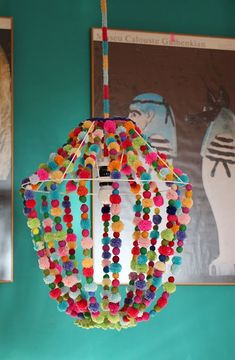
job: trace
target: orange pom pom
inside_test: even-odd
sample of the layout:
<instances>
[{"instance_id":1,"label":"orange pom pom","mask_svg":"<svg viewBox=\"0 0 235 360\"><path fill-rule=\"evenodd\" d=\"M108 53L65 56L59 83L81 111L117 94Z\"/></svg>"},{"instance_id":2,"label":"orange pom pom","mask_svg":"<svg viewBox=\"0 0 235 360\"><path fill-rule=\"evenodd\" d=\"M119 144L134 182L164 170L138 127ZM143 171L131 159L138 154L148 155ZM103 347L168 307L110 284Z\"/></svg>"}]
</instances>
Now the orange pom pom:
<instances>
[{"instance_id":1,"label":"orange pom pom","mask_svg":"<svg viewBox=\"0 0 235 360\"><path fill-rule=\"evenodd\" d=\"M64 157L63 157L60 155L56 155L54 159L55 163L59 165L59 166L63 165L64 161L65 161Z\"/></svg>"},{"instance_id":2,"label":"orange pom pom","mask_svg":"<svg viewBox=\"0 0 235 360\"><path fill-rule=\"evenodd\" d=\"M112 172L114 170L119 170L120 168L120 162L118 160L114 160L110 162L108 166L108 170Z\"/></svg>"},{"instance_id":3,"label":"orange pom pom","mask_svg":"<svg viewBox=\"0 0 235 360\"><path fill-rule=\"evenodd\" d=\"M135 194L137 194L140 190L141 188L139 184L134 185L136 186L131 186L131 192Z\"/></svg>"},{"instance_id":4,"label":"orange pom pom","mask_svg":"<svg viewBox=\"0 0 235 360\"><path fill-rule=\"evenodd\" d=\"M127 131L128 132L130 131L128 130L135 129L135 126L133 122L132 121L128 121L124 123L126 124L124 125Z\"/></svg>"}]
</instances>

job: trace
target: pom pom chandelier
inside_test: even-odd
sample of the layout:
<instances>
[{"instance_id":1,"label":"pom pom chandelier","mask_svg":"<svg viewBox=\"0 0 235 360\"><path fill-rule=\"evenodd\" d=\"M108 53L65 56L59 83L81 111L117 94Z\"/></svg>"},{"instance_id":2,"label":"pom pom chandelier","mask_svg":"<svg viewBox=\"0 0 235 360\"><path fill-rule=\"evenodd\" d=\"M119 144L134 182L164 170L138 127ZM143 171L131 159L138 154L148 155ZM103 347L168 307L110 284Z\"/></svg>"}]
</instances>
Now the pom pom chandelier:
<instances>
[{"instance_id":1,"label":"pom pom chandelier","mask_svg":"<svg viewBox=\"0 0 235 360\"><path fill-rule=\"evenodd\" d=\"M192 205L192 187L186 174L168 162L166 156L155 150L141 134L141 131L131 119L110 117L109 112L107 10L106 0L101 0L102 13L103 55L103 99L104 117L85 120L70 132L67 143L51 155L48 162L40 165L37 171L22 182L21 192L24 200L24 213L27 218L27 224L31 231L34 247L38 255L39 266L43 273L45 283L49 286L51 298L56 300L59 310L73 317L77 325L86 328L120 329L134 326L139 322L148 320L167 305L169 297L176 290L174 274L181 263L180 254L183 250L186 229L190 220L189 211ZM125 218L121 218L121 210L125 199L122 195L122 184L126 184L133 199L133 213L132 238L122 238L122 231L125 226ZM103 233L94 234L90 204L93 180L100 182L99 198L102 203L100 218L103 228ZM120 272L125 270L120 263L120 255L127 242L132 243L129 283L125 286L120 284ZM98 285L94 280L93 240L102 242L102 262L103 275L102 284ZM167 190L164 195L159 187L161 183L166 184ZM163 288L159 297L156 291ZM94 175L97 167L97 176Z\"/></svg>"}]
</instances>

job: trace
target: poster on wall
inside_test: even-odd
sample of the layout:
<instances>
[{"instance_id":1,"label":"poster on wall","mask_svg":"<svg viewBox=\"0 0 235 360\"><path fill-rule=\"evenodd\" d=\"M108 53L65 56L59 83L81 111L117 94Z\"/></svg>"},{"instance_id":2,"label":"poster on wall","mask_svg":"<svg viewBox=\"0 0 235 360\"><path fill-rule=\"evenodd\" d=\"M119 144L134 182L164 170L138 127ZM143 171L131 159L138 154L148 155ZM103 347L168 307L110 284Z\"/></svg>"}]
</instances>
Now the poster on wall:
<instances>
[{"instance_id":1,"label":"poster on wall","mask_svg":"<svg viewBox=\"0 0 235 360\"><path fill-rule=\"evenodd\" d=\"M13 281L13 250L12 229L13 225L12 192L12 140L13 129L12 119L13 115L12 102L12 82L13 71L12 64L13 58L12 48L13 50L12 18L0 17L0 282L8 282Z\"/></svg>"},{"instance_id":2,"label":"poster on wall","mask_svg":"<svg viewBox=\"0 0 235 360\"><path fill-rule=\"evenodd\" d=\"M111 115L131 118L140 127L152 146L168 156L169 160L177 167L182 168L190 177L194 189L192 214L187 236L187 243L184 249L182 270L177 274L177 282L183 284L235 284L235 209L235 192L233 187L235 183L235 75L234 69L235 59L235 39L158 33L124 30L109 30L109 70ZM102 117L102 60L101 29L92 29L92 117ZM99 224L95 222L94 227L95 234ZM93 209L95 215L96 207L94 200Z\"/></svg>"}]
</instances>

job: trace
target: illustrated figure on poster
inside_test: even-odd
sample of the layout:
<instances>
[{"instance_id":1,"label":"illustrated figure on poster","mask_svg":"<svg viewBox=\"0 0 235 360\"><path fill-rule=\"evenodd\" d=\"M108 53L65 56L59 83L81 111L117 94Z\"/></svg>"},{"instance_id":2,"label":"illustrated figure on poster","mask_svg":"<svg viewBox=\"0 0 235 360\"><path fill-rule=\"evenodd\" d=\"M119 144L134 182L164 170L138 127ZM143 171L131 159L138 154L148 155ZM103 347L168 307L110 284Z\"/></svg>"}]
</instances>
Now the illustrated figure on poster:
<instances>
[{"instance_id":1,"label":"illustrated figure on poster","mask_svg":"<svg viewBox=\"0 0 235 360\"><path fill-rule=\"evenodd\" d=\"M211 121L204 137L201 150L202 162L202 175L203 185L214 215L217 226L219 243L219 255L209 266L209 271L210 275L235 275L235 243L234 239L235 227L234 215L235 193L234 189L235 179L235 115L229 108L229 96L223 88L220 88L218 97L216 98L210 89L208 92L208 97L207 104L201 113L187 116L189 120L202 121Z\"/></svg>"},{"instance_id":2,"label":"illustrated figure on poster","mask_svg":"<svg viewBox=\"0 0 235 360\"><path fill-rule=\"evenodd\" d=\"M11 84L10 67L4 52L0 45L0 163L1 161L0 170L0 180L6 180L10 172L11 166Z\"/></svg>"},{"instance_id":3,"label":"illustrated figure on poster","mask_svg":"<svg viewBox=\"0 0 235 360\"><path fill-rule=\"evenodd\" d=\"M170 160L177 155L177 145L176 128L174 116L172 109L162 96L155 93L145 93L137 96L133 99L130 105L129 110L130 111L128 117L134 121L142 131L143 133L148 139L152 147L156 148L160 152L166 154L169 160Z\"/></svg>"}]
</instances>

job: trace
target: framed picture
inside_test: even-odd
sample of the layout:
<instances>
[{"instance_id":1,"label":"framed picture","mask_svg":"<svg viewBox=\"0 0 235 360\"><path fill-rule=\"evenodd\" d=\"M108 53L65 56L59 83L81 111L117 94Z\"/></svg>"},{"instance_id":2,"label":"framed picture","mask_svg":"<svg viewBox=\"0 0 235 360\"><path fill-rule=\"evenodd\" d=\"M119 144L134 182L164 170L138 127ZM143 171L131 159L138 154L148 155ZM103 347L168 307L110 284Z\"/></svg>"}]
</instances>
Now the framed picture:
<instances>
[{"instance_id":1,"label":"framed picture","mask_svg":"<svg viewBox=\"0 0 235 360\"><path fill-rule=\"evenodd\" d=\"M190 177L194 190L194 204L184 252L182 270L177 276L177 282L181 284L208 284L235 285L235 208L235 192L233 187L235 183L235 76L234 68L235 60L235 39L121 30L109 30L109 75L111 116L129 117L134 120L148 138L152 146L167 154L170 161L184 170ZM92 117L102 117L102 60L101 29L92 29ZM93 209L96 214L98 204L95 197ZM98 225L95 221L94 228L95 233Z\"/></svg>"},{"instance_id":2,"label":"framed picture","mask_svg":"<svg viewBox=\"0 0 235 360\"><path fill-rule=\"evenodd\" d=\"M13 189L13 118L13 102L12 98L13 88L13 35L12 18L0 17L0 282L9 282L13 281Z\"/></svg>"}]
</instances>

